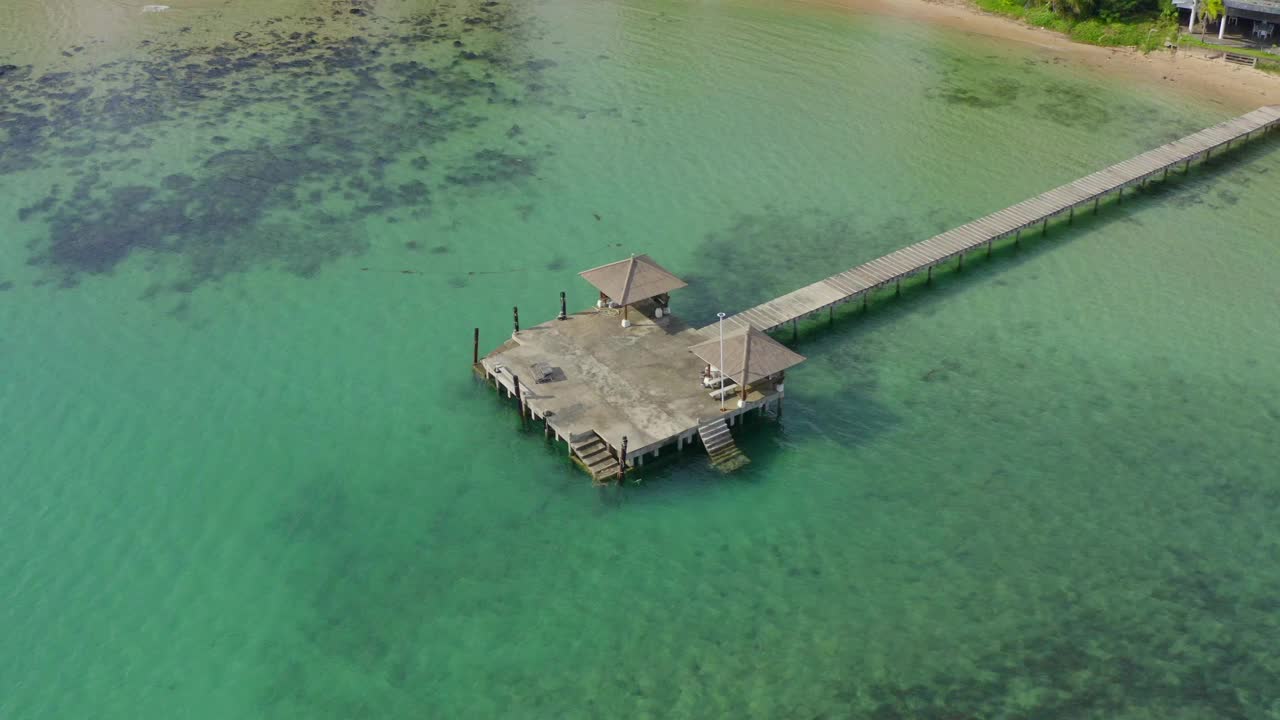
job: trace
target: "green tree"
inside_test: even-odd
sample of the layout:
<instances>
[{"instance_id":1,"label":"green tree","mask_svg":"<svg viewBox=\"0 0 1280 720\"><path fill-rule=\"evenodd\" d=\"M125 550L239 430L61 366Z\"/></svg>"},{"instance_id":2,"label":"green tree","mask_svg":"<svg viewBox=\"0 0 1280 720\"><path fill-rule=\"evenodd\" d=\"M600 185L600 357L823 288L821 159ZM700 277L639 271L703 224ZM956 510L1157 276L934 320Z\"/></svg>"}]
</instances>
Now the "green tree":
<instances>
[{"instance_id":1,"label":"green tree","mask_svg":"<svg viewBox=\"0 0 1280 720\"><path fill-rule=\"evenodd\" d=\"M1212 21L1223 17L1224 11L1224 0L1201 0L1200 5L1202 24L1202 39L1206 33L1208 24Z\"/></svg>"},{"instance_id":2,"label":"green tree","mask_svg":"<svg viewBox=\"0 0 1280 720\"><path fill-rule=\"evenodd\" d=\"M1060 15L1073 18L1082 18L1092 15L1095 8L1094 0L1049 0L1049 5L1052 10Z\"/></svg>"}]
</instances>

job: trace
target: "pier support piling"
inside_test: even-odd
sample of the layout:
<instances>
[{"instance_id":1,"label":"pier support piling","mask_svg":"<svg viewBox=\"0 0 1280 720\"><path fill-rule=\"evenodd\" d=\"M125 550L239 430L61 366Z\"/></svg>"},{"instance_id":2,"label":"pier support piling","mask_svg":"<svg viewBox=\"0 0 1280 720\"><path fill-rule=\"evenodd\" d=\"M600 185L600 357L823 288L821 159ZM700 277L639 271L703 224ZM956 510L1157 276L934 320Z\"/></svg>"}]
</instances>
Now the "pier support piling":
<instances>
[{"instance_id":1,"label":"pier support piling","mask_svg":"<svg viewBox=\"0 0 1280 720\"><path fill-rule=\"evenodd\" d=\"M1068 223L1069 225L1073 224L1074 218L1074 206L1070 208L1069 213Z\"/></svg>"},{"instance_id":2,"label":"pier support piling","mask_svg":"<svg viewBox=\"0 0 1280 720\"><path fill-rule=\"evenodd\" d=\"M567 319L566 299L566 295L565 291L560 291L560 311L557 319L562 321Z\"/></svg>"},{"instance_id":3,"label":"pier support piling","mask_svg":"<svg viewBox=\"0 0 1280 720\"><path fill-rule=\"evenodd\" d=\"M520 329L519 320L518 310L518 306L513 306L513 334L518 333Z\"/></svg>"},{"instance_id":4,"label":"pier support piling","mask_svg":"<svg viewBox=\"0 0 1280 720\"><path fill-rule=\"evenodd\" d=\"M520 415L522 429L526 426L525 411L524 403L522 394L520 390L520 382L518 376L513 374L514 393L517 400L518 407L518 411Z\"/></svg>"},{"instance_id":5,"label":"pier support piling","mask_svg":"<svg viewBox=\"0 0 1280 720\"><path fill-rule=\"evenodd\" d=\"M628 441L627 436L623 436L621 442L621 446L618 459L619 471L618 469L617 481L619 485L623 484L627 467L626 460Z\"/></svg>"},{"instance_id":6,"label":"pier support piling","mask_svg":"<svg viewBox=\"0 0 1280 720\"><path fill-rule=\"evenodd\" d=\"M1096 215L1098 211L1100 200L1100 195L1099 197L1095 197L1093 205L1093 214Z\"/></svg>"},{"instance_id":7,"label":"pier support piling","mask_svg":"<svg viewBox=\"0 0 1280 720\"><path fill-rule=\"evenodd\" d=\"M478 327L474 328L473 347L473 366L479 363L479 341L480 329Z\"/></svg>"}]
</instances>

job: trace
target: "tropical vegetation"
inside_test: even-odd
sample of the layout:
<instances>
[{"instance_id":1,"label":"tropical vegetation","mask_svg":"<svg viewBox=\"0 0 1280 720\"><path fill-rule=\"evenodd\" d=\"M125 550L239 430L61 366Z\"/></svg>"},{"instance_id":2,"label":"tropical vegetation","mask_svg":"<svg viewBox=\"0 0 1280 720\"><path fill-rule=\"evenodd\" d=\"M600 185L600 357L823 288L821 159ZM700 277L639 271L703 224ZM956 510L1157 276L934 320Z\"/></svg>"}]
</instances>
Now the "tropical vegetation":
<instances>
[{"instance_id":1,"label":"tropical vegetation","mask_svg":"<svg viewBox=\"0 0 1280 720\"><path fill-rule=\"evenodd\" d=\"M1134 47L1146 52L1162 47L1176 37L1178 23L1176 10L1168 0L1026 0L974 0L979 7L990 12L1015 18L1032 25L1062 32L1076 41L1105 46ZM1208 0L1220 6L1223 0Z\"/></svg>"}]
</instances>

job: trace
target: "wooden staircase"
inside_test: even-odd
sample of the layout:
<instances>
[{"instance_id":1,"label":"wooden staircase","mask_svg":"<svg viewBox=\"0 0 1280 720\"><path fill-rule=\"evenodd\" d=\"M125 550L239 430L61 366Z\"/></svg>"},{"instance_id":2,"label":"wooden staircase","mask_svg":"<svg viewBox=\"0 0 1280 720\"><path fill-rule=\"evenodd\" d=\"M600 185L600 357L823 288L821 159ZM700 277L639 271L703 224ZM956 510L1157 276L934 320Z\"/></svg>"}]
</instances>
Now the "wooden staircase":
<instances>
[{"instance_id":1,"label":"wooden staircase","mask_svg":"<svg viewBox=\"0 0 1280 720\"><path fill-rule=\"evenodd\" d=\"M723 418L718 418L699 427L699 435L714 467L723 472L729 472L739 469L751 461L739 450L734 442L728 426Z\"/></svg>"},{"instance_id":2,"label":"wooden staircase","mask_svg":"<svg viewBox=\"0 0 1280 720\"><path fill-rule=\"evenodd\" d=\"M587 471L595 482L600 483L611 481L617 477L620 467L611 450L601 437L592 431L588 437L570 444L575 458Z\"/></svg>"}]
</instances>

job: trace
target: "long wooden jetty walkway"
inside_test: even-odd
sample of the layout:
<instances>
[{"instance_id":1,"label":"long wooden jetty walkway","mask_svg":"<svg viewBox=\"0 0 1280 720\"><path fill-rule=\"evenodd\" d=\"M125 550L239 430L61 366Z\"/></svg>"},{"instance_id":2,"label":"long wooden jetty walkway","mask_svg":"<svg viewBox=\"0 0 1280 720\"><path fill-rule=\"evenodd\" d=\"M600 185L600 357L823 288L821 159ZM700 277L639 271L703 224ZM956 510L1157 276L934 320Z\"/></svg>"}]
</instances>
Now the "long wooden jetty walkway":
<instances>
[{"instance_id":1,"label":"long wooden jetty walkway","mask_svg":"<svg viewBox=\"0 0 1280 720\"><path fill-rule=\"evenodd\" d=\"M1169 172L1280 126L1279 105L1265 107L1167 144L987 216L726 318L721 326L693 327L671 313L670 293L687 284L643 254L579 273L599 292L594 307L570 314L562 291L558 318L521 329L518 308L512 307L513 332L498 348L481 358L478 327L474 331L472 367L502 395L515 399L523 428L529 420L540 421L546 438L564 441L568 456L599 482L623 482L627 473L666 449L701 444L715 468L726 471L748 463L733 441L732 428L750 417L782 417L785 373L804 359L764 333L858 297L865 299L875 290L957 258L963 264L964 254L1021 232L1092 204L1095 211L1101 199Z\"/></svg>"},{"instance_id":2,"label":"long wooden jetty walkway","mask_svg":"<svg viewBox=\"0 0 1280 720\"><path fill-rule=\"evenodd\" d=\"M1164 176L1181 164L1186 170L1194 160L1207 160L1217 149L1228 149L1236 141L1246 141L1280 125L1280 105L1270 105L1203 130L971 222L794 291L724 319L726 333L750 325L761 331L769 331L820 311L849 301L906 278L957 258L962 262L964 254L1039 225L1046 230L1048 221L1066 212L1073 217L1076 209L1091 204L1095 212L1100 199L1114 192L1122 198L1125 188L1144 184L1157 175ZM701 329L706 334L714 333L718 328L714 324Z\"/></svg>"}]
</instances>

